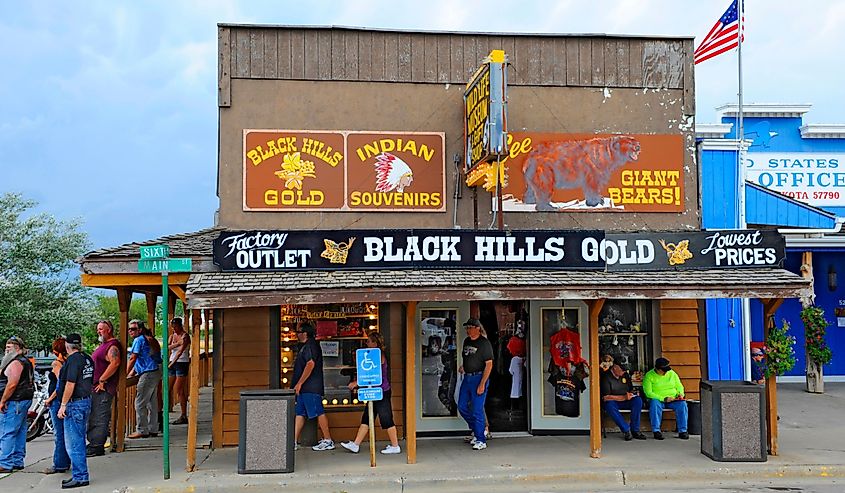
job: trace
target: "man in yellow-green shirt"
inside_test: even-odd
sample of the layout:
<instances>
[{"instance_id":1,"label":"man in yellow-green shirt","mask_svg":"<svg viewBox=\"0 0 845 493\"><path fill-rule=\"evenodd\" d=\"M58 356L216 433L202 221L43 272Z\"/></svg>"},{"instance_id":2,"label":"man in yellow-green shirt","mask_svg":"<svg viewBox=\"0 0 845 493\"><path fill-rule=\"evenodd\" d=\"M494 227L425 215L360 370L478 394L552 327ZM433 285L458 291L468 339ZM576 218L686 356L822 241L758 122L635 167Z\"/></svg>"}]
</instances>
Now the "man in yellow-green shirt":
<instances>
[{"instance_id":1,"label":"man in yellow-green shirt","mask_svg":"<svg viewBox=\"0 0 845 493\"><path fill-rule=\"evenodd\" d=\"M646 373L643 380L643 391L650 404L649 410L651 426L655 439L660 440L664 439L660 429L663 410L668 407L674 410L679 434L678 438L686 440L690 437L687 430L688 416L688 409L685 399L683 386L676 372L671 369L669 361L665 358L657 358L653 369Z\"/></svg>"}]
</instances>

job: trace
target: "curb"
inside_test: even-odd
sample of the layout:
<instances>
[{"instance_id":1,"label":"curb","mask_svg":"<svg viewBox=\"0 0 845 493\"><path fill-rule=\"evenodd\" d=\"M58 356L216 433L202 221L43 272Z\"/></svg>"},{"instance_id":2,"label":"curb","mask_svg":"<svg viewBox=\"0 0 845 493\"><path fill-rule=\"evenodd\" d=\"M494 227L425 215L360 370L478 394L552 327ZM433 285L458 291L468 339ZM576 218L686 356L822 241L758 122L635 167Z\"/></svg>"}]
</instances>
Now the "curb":
<instances>
[{"instance_id":1,"label":"curb","mask_svg":"<svg viewBox=\"0 0 845 493\"><path fill-rule=\"evenodd\" d=\"M136 493L192 493L198 491L230 491L236 489L251 491L261 491L282 488L318 489L329 488L333 491L344 491L344 487L358 490L394 490L398 487L431 490L446 488L459 491L492 490L514 484L541 486L545 483L554 483L556 490L569 489L581 491L590 487L625 487L708 483L717 484L740 484L759 483L797 479L815 479L819 480L845 478L845 465L795 464L789 465L722 467L703 469L597 469L576 471L544 470L503 470L488 474L440 475L436 477L419 475L404 476L372 475L336 475L326 474L291 477L274 475L262 476L253 475L241 476L234 474L218 477L192 477L182 483L159 486L139 487L128 487L122 491Z\"/></svg>"}]
</instances>

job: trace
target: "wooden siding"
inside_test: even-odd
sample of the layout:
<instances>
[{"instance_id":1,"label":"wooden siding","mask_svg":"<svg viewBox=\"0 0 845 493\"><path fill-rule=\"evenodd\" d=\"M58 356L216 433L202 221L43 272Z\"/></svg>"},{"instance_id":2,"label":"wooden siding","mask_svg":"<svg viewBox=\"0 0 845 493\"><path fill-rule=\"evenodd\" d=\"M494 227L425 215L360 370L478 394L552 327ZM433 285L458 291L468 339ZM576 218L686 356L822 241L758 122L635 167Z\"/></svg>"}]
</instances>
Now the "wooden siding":
<instances>
[{"instance_id":1,"label":"wooden siding","mask_svg":"<svg viewBox=\"0 0 845 493\"><path fill-rule=\"evenodd\" d=\"M239 394L242 389L267 389L269 385L269 308L257 308L225 309L223 316L222 339L223 343L222 360L222 418L218 418L222 428L222 446L234 446L238 445L239 416Z\"/></svg>"},{"instance_id":2,"label":"wooden siding","mask_svg":"<svg viewBox=\"0 0 845 493\"><path fill-rule=\"evenodd\" d=\"M432 32L398 32L343 28L314 28L224 25L219 27L219 106L231 105L231 78L323 80L466 84L485 56L493 49L504 49L509 58L508 84L513 85L606 87L611 88L652 88L685 89L684 112L691 115L694 111L692 62L693 40L682 38L662 38L594 36L559 36Z\"/></svg>"},{"instance_id":3,"label":"wooden siding","mask_svg":"<svg viewBox=\"0 0 845 493\"><path fill-rule=\"evenodd\" d=\"M699 300L685 300L660 300L660 323L662 356L670 360L673 369L678 373L685 388L687 397L693 399L699 399L699 383L701 379L701 353L699 331Z\"/></svg>"},{"instance_id":4,"label":"wooden siding","mask_svg":"<svg viewBox=\"0 0 845 493\"><path fill-rule=\"evenodd\" d=\"M239 426L239 394L242 389L269 389L270 377L269 352L270 307L227 309L223 313L222 346L222 375L220 391L220 413L215 412L214 426L219 428L220 443L224 446L237 446ZM394 418L400 437L404 436L404 319L400 304L389 304L382 307L381 331L385 331L390 369ZM337 441L350 440L354 438L360 424L361 410L337 412L329 411L328 415L333 439ZM377 425L376 434L378 440L387 440L386 432Z\"/></svg>"}]
</instances>

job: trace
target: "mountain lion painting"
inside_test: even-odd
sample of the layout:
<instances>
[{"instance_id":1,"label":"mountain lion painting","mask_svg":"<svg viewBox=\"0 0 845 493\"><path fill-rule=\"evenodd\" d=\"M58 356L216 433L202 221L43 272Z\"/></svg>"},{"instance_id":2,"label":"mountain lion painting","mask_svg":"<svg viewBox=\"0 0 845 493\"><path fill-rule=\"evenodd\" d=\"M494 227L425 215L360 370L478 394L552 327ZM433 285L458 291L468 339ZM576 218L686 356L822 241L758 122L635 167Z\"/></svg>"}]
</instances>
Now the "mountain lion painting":
<instances>
[{"instance_id":1,"label":"mountain lion painting","mask_svg":"<svg viewBox=\"0 0 845 493\"><path fill-rule=\"evenodd\" d=\"M522 167L527 187L522 201L527 204L536 204L537 211L549 211L558 210L551 204L553 195L556 190L579 188L583 191L586 206L594 207L603 204L602 196L614 171L638 159L640 151L640 142L631 136L614 136L612 137L598 137L586 140L559 141L545 142L538 144L527 157Z\"/></svg>"}]
</instances>

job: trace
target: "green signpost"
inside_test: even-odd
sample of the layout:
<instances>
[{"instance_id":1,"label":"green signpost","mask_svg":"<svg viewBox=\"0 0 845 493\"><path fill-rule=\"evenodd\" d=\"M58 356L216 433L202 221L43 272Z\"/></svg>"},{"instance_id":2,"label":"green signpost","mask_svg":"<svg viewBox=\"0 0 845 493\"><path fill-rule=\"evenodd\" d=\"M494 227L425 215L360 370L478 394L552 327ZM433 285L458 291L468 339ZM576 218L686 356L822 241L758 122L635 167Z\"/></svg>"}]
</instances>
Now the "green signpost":
<instances>
[{"instance_id":1,"label":"green signpost","mask_svg":"<svg viewBox=\"0 0 845 493\"><path fill-rule=\"evenodd\" d=\"M143 273L161 273L162 279L163 336L164 342L161 346L163 366L162 371L162 388L167 389L169 377L168 367L169 357L169 352L167 336L167 328L169 323L168 304L168 296L169 292L168 277L169 272L190 272L192 268L192 260L188 258L169 258L170 250L169 245L152 245L139 247L141 259L138 264L138 272ZM167 414L163 412L163 469L164 479L170 479L169 438L169 421ZM163 410L170 409L169 394L166 389L163 393Z\"/></svg>"}]
</instances>

